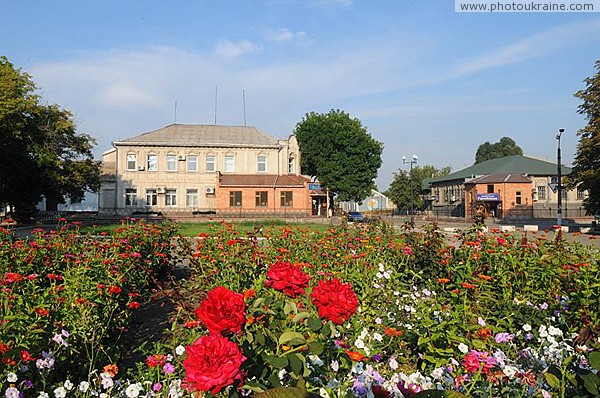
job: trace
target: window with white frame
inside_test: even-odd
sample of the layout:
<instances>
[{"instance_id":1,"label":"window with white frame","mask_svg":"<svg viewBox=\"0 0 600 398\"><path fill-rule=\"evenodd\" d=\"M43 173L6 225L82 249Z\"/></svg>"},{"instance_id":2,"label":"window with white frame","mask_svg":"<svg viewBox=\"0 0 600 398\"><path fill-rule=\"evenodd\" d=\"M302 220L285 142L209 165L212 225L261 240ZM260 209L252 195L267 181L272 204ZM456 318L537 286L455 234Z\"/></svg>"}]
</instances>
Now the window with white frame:
<instances>
[{"instance_id":1,"label":"window with white frame","mask_svg":"<svg viewBox=\"0 0 600 398\"><path fill-rule=\"evenodd\" d=\"M226 155L224 161L225 159L224 166L224 172L234 172L235 170L235 157L232 155Z\"/></svg>"},{"instance_id":2,"label":"window with white frame","mask_svg":"<svg viewBox=\"0 0 600 398\"><path fill-rule=\"evenodd\" d=\"M156 206L157 204L157 190L155 189L146 189L146 205L149 206Z\"/></svg>"},{"instance_id":3,"label":"window with white frame","mask_svg":"<svg viewBox=\"0 0 600 398\"><path fill-rule=\"evenodd\" d=\"M257 171L260 172L266 172L267 170L267 159L266 155L259 155L257 158Z\"/></svg>"},{"instance_id":4,"label":"window with white frame","mask_svg":"<svg viewBox=\"0 0 600 398\"><path fill-rule=\"evenodd\" d=\"M174 154L169 153L168 155L167 153L167 162L166 166L167 166L166 170L169 171L176 171L177 167L177 156Z\"/></svg>"},{"instance_id":5,"label":"window with white frame","mask_svg":"<svg viewBox=\"0 0 600 398\"><path fill-rule=\"evenodd\" d=\"M577 192L576 196L578 200L582 200L586 198L586 190L580 187L577 187Z\"/></svg>"},{"instance_id":6,"label":"window with white frame","mask_svg":"<svg viewBox=\"0 0 600 398\"><path fill-rule=\"evenodd\" d=\"M187 171L190 172L197 172L198 170L198 156L194 154L192 154L187 156Z\"/></svg>"},{"instance_id":7,"label":"window with white frame","mask_svg":"<svg viewBox=\"0 0 600 398\"><path fill-rule=\"evenodd\" d=\"M134 153L129 153L126 155L127 169L129 171L135 171L137 168L137 155Z\"/></svg>"},{"instance_id":8,"label":"window with white frame","mask_svg":"<svg viewBox=\"0 0 600 398\"><path fill-rule=\"evenodd\" d=\"M165 192L165 205L168 206L176 206L177 204L177 198L176 189L167 189Z\"/></svg>"},{"instance_id":9,"label":"window with white frame","mask_svg":"<svg viewBox=\"0 0 600 398\"><path fill-rule=\"evenodd\" d=\"M538 186L537 187L537 196L538 200L545 200L546 198L546 187L542 185Z\"/></svg>"},{"instance_id":10,"label":"window with white frame","mask_svg":"<svg viewBox=\"0 0 600 398\"><path fill-rule=\"evenodd\" d=\"M216 160L215 155L207 155L206 158L206 172L215 172L216 168L215 166L216 162Z\"/></svg>"},{"instance_id":11,"label":"window with white frame","mask_svg":"<svg viewBox=\"0 0 600 398\"><path fill-rule=\"evenodd\" d=\"M186 206L189 207L198 207L198 189L187 189L186 192Z\"/></svg>"},{"instance_id":12,"label":"window with white frame","mask_svg":"<svg viewBox=\"0 0 600 398\"><path fill-rule=\"evenodd\" d=\"M296 167L296 163L295 156L294 158L293 156L289 158L288 165L288 173L291 174L295 174Z\"/></svg>"},{"instance_id":13,"label":"window with white frame","mask_svg":"<svg viewBox=\"0 0 600 398\"><path fill-rule=\"evenodd\" d=\"M137 205L137 189L135 188L126 188L125 191L125 205L128 206L133 206Z\"/></svg>"},{"instance_id":14,"label":"window with white frame","mask_svg":"<svg viewBox=\"0 0 600 398\"><path fill-rule=\"evenodd\" d=\"M157 171L158 169L158 155L156 154L148 154L147 159L147 170L150 171Z\"/></svg>"}]
</instances>

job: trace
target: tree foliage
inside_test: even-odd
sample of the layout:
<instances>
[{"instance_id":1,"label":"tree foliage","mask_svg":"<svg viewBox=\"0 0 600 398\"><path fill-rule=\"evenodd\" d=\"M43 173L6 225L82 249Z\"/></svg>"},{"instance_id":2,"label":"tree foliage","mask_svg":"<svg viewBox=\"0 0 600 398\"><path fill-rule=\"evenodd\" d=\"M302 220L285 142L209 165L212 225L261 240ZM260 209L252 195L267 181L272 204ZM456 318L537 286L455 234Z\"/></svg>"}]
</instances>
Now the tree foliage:
<instances>
[{"instance_id":1,"label":"tree foliage","mask_svg":"<svg viewBox=\"0 0 600 398\"><path fill-rule=\"evenodd\" d=\"M341 201L361 201L369 195L382 162L381 158L383 144L373 139L359 120L340 110L332 110L326 114L312 112L308 114L296 125L294 133L300 145L302 174L317 176L320 182Z\"/></svg>"},{"instance_id":2,"label":"tree foliage","mask_svg":"<svg viewBox=\"0 0 600 398\"><path fill-rule=\"evenodd\" d=\"M583 202L585 208L591 214L600 214L600 59L595 64L597 71L594 77L586 78L584 81L586 88L575 93L575 96L583 101L578 108L578 113L584 115L587 121L587 125L578 131L579 141L572 171L569 177L570 182L573 186L579 184L579 188L587 190L588 196Z\"/></svg>"},{"instance_id":3,"label":"tree foliage","mask_svg":"<svg viewBox=\"0 0 600 398\"><path fill-rule=\"evenodd\" d=\"M99 185L99 163L94 161L91 150L95 141L89 135L78 134L70 113L55 104L44 104L39 96L35 94L36 86L29 75L16 68L4 57L0 57L0 151L4 159L0 164L0 205L12 205L18 210L24 211L34 208L43 196L51 203L64 203L66 197L73 199L81 199L87 190L96 190Z\"/></svg>"},{"instance_id":4,"label":"tree foliage","mask_svg":"<svg viewBox=\"0 0 600 398\"><path fill-rule=\"evenodd\" d=\"M422 194L423 190L423 184L425 180L444 176L450 174L451 168L446 166L438 170L435 166L429 165L423 166L415 166L412 170L412 180L409 173L411 172L402 169L395 173L392 181L385 195L395 204L398 209L410 209L411 199L411 191L412 193L412 199L413 209L423 209L425 205Z\"/></svg>"},{"instance_id":5,"label":"tree foliage","mask_svg":"<svg viewBox=\"0 0 600 398\"><path fill-rule=\"evenodd\" d=\"M485 161L493 159L516 155L522 155L523 153L522 149L518 146L514 140L508 137L503 137L498 142L491 144L490 142L486 142L478 147L475 158L475 164Z\"/></svg>"}]
</instances>

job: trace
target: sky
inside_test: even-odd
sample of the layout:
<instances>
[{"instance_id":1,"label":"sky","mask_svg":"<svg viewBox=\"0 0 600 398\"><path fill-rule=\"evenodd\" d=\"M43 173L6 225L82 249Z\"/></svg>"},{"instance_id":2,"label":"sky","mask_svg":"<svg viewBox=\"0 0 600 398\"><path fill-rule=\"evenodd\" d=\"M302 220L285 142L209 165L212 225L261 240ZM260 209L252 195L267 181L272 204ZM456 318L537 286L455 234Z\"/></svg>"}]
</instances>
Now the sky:
<instances>
[{"instance_id":1,"label":"sky","mask_svg":"<svg viewBox=\"0 0 600 398\"><path fill-rule=\"evenodd\" d=\"M565 128L561 141L562 160L569 166L573 160L578 140L577 133L587 122L577 111L580 101L572 94L586 87L583 80L596 74L594 64L600 57L600 13L456 13L454 0L128 0L124 1L38 0L34 2L3 0L0 15L0 54L32 76L44 101L58 104L72 112L79 131L93 136L97 142L94 154L98 160L113 142L176 123L254 126L278 138L287 138L308 112L324 113L337 108L360 120L370 135L385 145L376 186L385 192L398 169L408 170L401 157L418 155L418 165L449 166L455 171L472 165L478 145L511 136L527 155L556 162L558 128Z\"/></svg>"}]
</instances>

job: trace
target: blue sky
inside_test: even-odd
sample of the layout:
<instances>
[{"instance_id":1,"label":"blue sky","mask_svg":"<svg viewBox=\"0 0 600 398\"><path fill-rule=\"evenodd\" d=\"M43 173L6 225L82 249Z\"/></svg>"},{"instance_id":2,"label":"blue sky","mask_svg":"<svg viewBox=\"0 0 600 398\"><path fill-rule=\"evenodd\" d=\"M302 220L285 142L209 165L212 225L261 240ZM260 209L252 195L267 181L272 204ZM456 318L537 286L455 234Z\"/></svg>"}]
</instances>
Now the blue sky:
<instances>
[{"instance_id":1,"label":"blue sky","mask_svg":"<svg viewBox=\"0 0 600 398\"><path fill-rule=\"evenodd\" d=\"M576 113L579 100L572 95L585 86L582 80L595 74L594 63L600 56L600 13L454 13L454 0L360 0L252 0L208 1L196 0L58 1L39 0L34 2L4 0L0 17L0 53L32 76L45 100L57 103L72 111L79 130L97 138L96 156L111 148L111 142L156 129L174 122L177 101L177 123L213 124L215 119L215 87L218 87L217 124L244 124L243 90L246 96L246 123L280 138L288 137L307 112L340 109L361 120L373 137L384 143L383 164L376 182L380 190L386 190L403 156L419 155L419 165L451 166L454 171L472 165L478 145L509 135L530 155L555 161L557 128L566 128L561 142L565 164L572 162L578 139L575 132L586 124L584 118Z\"/></svg>"}]
</instances>

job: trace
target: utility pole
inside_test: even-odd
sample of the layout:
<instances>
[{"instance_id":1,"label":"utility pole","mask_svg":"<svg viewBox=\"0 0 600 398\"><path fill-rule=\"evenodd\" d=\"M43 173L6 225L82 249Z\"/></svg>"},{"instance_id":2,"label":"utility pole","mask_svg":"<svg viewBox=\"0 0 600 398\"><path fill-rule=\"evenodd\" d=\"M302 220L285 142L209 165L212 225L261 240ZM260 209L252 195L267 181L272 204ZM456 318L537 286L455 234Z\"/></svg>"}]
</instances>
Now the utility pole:
<instances>
[{"instance_id":1,"label":"utility pole","mask_svg":"<svg viewBox=\"0 0 600 398\"><path fill-rule=\"evenodd\" d=\"M410 215L411 225L414 225L414 215L413 202L414 204L413 195L413 165L417 163L418 157L415 153L410 161L407 161L405 156L402 157L403 163L404 164L410 163L410 173L409 178L410 178L409 182L410 186Z\"/></svg>"},{"instance_id":2,"label":"utility pole","mask_svg":"<svg viewBox=\"0 0 600 398\"><path fill-rule=\"evenodd\" d=\"M558 173L557 190L558 197L557 200L557 226L560 227L562 226L562 182L561 153L561 149L560 142L561 136L565 129L561 128L556 136L557 142L558 142L557 149L557 175Z\"/></svg>"}]
</instances>

